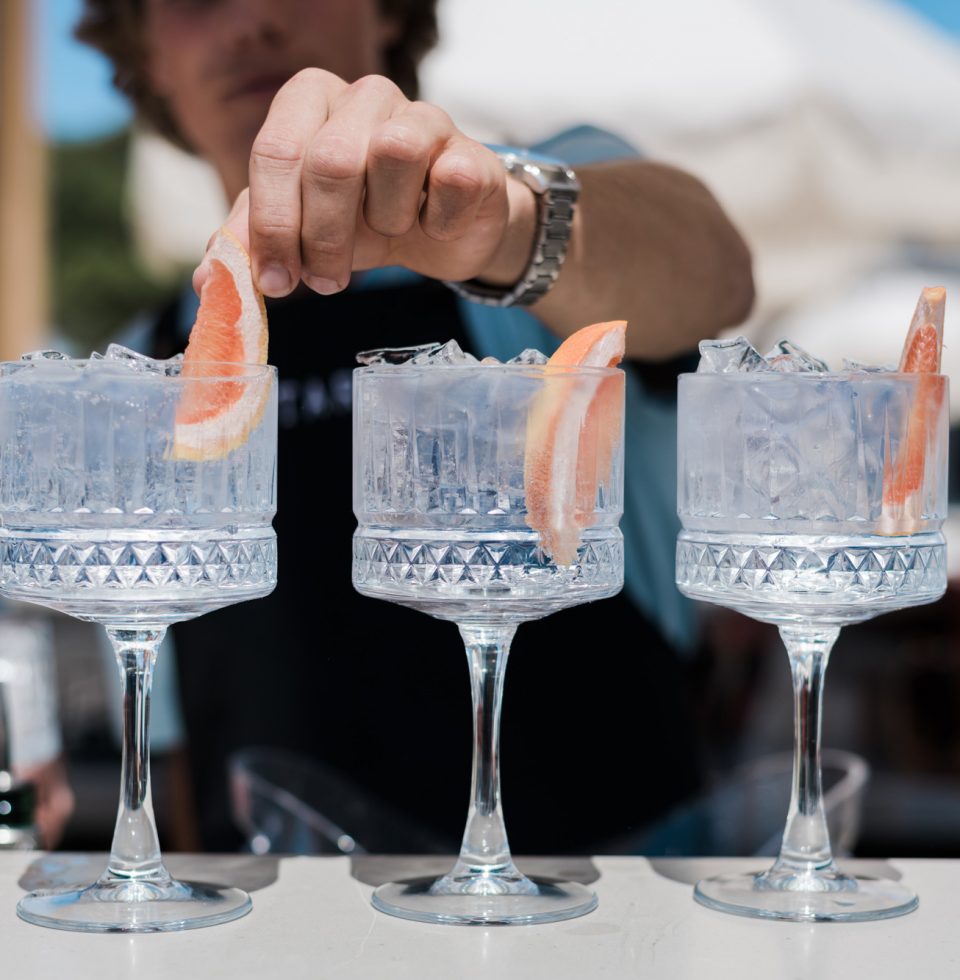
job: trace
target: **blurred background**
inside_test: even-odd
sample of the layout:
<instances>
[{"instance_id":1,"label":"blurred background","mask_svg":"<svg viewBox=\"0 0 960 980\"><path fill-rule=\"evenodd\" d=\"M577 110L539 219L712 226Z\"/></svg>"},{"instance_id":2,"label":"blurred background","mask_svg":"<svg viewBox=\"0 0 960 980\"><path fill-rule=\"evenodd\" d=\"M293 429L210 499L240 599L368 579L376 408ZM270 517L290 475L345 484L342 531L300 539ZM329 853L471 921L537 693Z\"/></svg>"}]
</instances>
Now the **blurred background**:
<instances>
[{"instance_id":1,"label":"blurred background","mask_svg":"<svg viewBox=\"0 0 960 980\"><path fill-rule=\"evenodd\" d=\"M739 328L763 351L786 335L838 368L843 357L878 364L895 363L920 287L941 284L949 289L944 371L960 377L960 251L960 8L955 0L680 0L668 4L614 0L487 0L482 18L472 0L439 0L441 42L422 67L423 96L447 109L464 131L482 140L528 145L570 126L588 122L618 134L645 154L683 167L708 183L753 248L758 298L751 319ZM100 349L177 290L227 209L218 184L204 165L134 127L125 101L111 90L107 62L71 38L81 0L2 0L0 18L0 358L43 346ZM854 755L835 758L837 785L853 787L855 807L837 811L847 821L845 842L859 854L960 855L960 603L954 589L939 605L845 630L832 658L826 690L824 743ZM703 640L686 666L711 791L629 846L661 853L747 852L765 847L771 830L746 818L757 810L755 788L774 778L772 832L777 835L786 807L782 752L791 746L789 672L776 632L730 613L700 611ZM63 737L78 804L63 847L107 847L116 803L116 744L109 724L116 683L91 628L56 619L53 633ZM188 847L193 839L176 746L161 734L156 743L157 807L166 850ZM952 393L954 425L960 422L960 382ZM640 748L623 745L625 766Z\"/></svg>"}]
</instances>

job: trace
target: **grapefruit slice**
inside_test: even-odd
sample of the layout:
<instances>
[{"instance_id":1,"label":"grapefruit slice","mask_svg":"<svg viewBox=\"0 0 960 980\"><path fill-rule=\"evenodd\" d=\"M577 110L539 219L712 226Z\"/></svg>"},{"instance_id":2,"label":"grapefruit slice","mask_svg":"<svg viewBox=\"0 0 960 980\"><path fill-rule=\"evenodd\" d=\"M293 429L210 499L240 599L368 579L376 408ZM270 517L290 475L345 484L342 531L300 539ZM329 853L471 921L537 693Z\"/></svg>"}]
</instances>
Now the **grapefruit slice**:
<instances>
[{"instance_id":1,"label":"grapefruit slice","mask_svg":"<svg viewBox=\"0 0 960 980\"><path fill-rule=\"evenodd\" d=\"M209 382L186 386L176 411L173 457L179 459L203 460L221 458L244 442L261 418L269 393L269 383L228 379L248 375L247 365L265 365L267 360L268 331L264 299L253 283L249 256L238 240L226 230L220 230L204 261L209 271L202 287L196 322L191 330L181 369L181 378L211 378Z\"/></svg>"},{"instance_id":2,"label":"grapefruit slice","mask_svg":"<svg viewBox=\"0 0 960 980\"><path fill-rule=\"evenodd\" d=\"M916 390L896 460L891 464L888 458L885 464L883 497L885 533L908 533L918 526L927 453L935 436L944 392L943 383L939 380L946 291L941 286L922 290L905 342L898 370L902 373L919 374Z\"/></svg>"},{"instance_id":3,"label":"grapefruit slice","mask_svg":"<svg viewBox=\"0 0 960 980\"><path fill-rule=\"evenodd\" d=\"M574 564L583 529L595 521L594 509L598 484L608 482L621 438L624 375L573 380L566 369L578 366L615 367L624 356L626 321L613 321L586 326L567 338L545 365L546 380L528 415L525 465L526 523L540 534L541 549L558 564Z\"/></svg>"}]
</instances>

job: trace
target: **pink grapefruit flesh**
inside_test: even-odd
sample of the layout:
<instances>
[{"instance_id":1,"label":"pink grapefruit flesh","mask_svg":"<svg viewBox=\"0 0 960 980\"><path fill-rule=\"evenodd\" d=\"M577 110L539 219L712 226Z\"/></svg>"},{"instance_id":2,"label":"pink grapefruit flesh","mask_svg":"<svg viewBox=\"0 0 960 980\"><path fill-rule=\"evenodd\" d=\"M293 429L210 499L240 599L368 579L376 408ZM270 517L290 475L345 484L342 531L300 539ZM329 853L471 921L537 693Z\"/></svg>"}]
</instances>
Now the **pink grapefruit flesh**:
<instances>
[{"instance_id":1,"label":"pink grapefruit flesh","mask_svg":"<svg viewBox=\"0 0 960 980\"><path fill-rule=\"evenodd\" d=\"M249 257L243 247L229 232L220 231L205 260L210 269L201 291L200 305L184 356L181 378L210 380L186 385L176 412L174 458L202 460L223 457L244 442L261 418L269 392L269 384L228 379L248 374L248 365L266 365L268 336L266 313L262 297L253 283Z\"/></svg>"},{"instance_id":2,"label":"pink grapefruit flesh","mask_svg":"<svg viewBox=\"0 0 960 980\"><path fill-rule=\"evenodd\" d=\"M583 529L595 521L595 505L598 487L610 479L616 455L621 444L624 389L624 375L574 378L571 367L616 367L624 355L626 322L616 321L586 326L566 339L546 364L544 387L532 406L528 419L525 470L527 524L539 534L541 547L558 565L575 563Z\"/></svg>"}]
</instances>

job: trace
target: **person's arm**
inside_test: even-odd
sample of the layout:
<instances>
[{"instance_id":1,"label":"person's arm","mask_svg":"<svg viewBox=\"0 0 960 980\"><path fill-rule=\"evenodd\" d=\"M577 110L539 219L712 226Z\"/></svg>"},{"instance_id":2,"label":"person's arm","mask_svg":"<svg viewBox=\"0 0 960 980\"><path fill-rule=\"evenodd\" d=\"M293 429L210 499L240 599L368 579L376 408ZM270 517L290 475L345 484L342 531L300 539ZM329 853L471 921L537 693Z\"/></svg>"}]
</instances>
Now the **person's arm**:
<instances>
[{"instance_id":1,"label":"person's arm","mask_svg":"<svg viewBox=\"0 0 960 980\"><path fill-rule=\"evenodd\" d=\"M716 336L721 329L741 323L748 315L754 299L751 257L746 245L706 186L685 172L652 162L625 161L577 168L583 189L567 258L554 288L531 310L562 336L592 320L626 319L633 325L628 334L627 356L662 359L690 350L701 339Z\"/></svg>"},{"instance_id":2,"label":"person's arm","mask_svg":"<svg viewBox=\"0 0 960 980\"><path fill-rule=\"evenodd\" d=\"M590 322L617 319L628 320L627 355L636 358L663 360L693 348L697 342L746 319L754 298L750 251L707 187L683 171L650 161L629 159L576 167L582 187L565 262L551 291L529 309L562 338ZM477 277L497 285L510 285L523 274L534 232L535 207L530 190L510 180L510 218L501 248L490 267Z\"/></svg>"},{"instance_id":3,"label":"person's arm","mask_svg":"<svg viewBox=\"0 0 960 980\"><path fill-rule=\"evenodd\" d=\"M461 133L441 108L408 100L386 78L368 77L351 84L317 68L296 74L278 93L252 150L249 188L238 197L226 226L250 248L255 278L266 296L285 296L302 281L321 294L345 288L353 270L399 264L434 279L454 280L478 279L505 286L521 279L530 257L536 226L536 200L531 190L507 175L494 152ZM627 355L655 359L667 358L745 317L753 300L750 260L746 247L708 191L698 181L676 170L640 160L580 167L581 192L567 258L554 288L530 310L561 337L592 321L628 319ZM207 271L202 262L194 281L199 290Z\"/></svg>"}]
</instances>

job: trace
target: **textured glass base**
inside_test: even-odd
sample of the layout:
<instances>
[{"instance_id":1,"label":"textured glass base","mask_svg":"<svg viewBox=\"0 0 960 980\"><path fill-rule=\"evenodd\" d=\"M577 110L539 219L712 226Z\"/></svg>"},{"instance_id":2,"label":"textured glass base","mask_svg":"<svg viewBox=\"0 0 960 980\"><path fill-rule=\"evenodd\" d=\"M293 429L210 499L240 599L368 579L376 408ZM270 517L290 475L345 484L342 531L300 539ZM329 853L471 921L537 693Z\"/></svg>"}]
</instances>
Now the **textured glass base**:
<instances>
[{"instance_id":1,"label":"textured glass base","mask_svg":"<svg viewBox=\"0 0 960 980\"><path fill-rule=\"evenodd\" d=\"M782 624L815 622L822 626L857 623L900 608L932 602L945 593L947 578L945 540L940 532L900 536L825 536L684 531L678 535L676 554L676 584L689 597L729 607L760 621Z\"/></svg>"},{"instance_id":2,"label":"textured glass base","mask_svg":"<svg viewBox=\"0 0 960 980\"><path fill-rule=\"evenodd\" d=\"M133 624L169 625L225 606L270 594L276 583L277 554L275 533L270 525L255 525L232 528L183 528L91 527L21 530L0 527L0 574L6 596L47 606L84 620L126 626Z\"/></svg>"},{"instance_id":3,"label":"textured glass base","mask_svg":"<svg viewBox=\"0 0 960 980\"><path fill-rule=\"evenodd\" d=\"M512 530L504 532L467 530L389 529L360 526L354 534L353 584L364 595L400 603L440 618L459 622L519 622L536 619L577 604L614 596L623 586L623 539L618 527L587 527L574 563L560 566L543 552L536 532Z\"/></svg>"},{"instance_id":4,"label":"textured glass base","mask_svg":"<svg viewBox=\"0 0 960 980\"><path fill-rule=\"evenodd\" d=\"M901 916L918 908L918 898L911 890L892 880L849 876L838 872L803 874L786 871L771 870L767 872L720 876L702 880L696 886L694 896L699 903L715 910L744 916L795 921L866 921Z\"/></svg>"},{"instance_id":5,"label":"textured glass base","mask_svg":"<svg viewBox=\"0 0 960 980\"><path fill-rule=\"evenodd\" d=\"M520 925L553 922L581 916L597 908L596 894L581 884L540 878L481 875L454 878L448 875L439 879L423 878L381 885L373 894L372 903L379 911L410 920L440 924L483 925Z\"/></svg>"},{"instance_id":6,"label":"textured glass base","mask_svg":"<svg viewBox=\"0 0 960 980\"><path fill-rule=\"evenodd\" d=\"M176 931L219 924L239 918L249 912L252 906L250 896L238 889L176 881L165 877L162 881L104 880L81 889L36 891L26 896L17 905L18 916L30 923L56 929L84 932L115 932L138 933Z\"/></svg>"}]
</instances>

